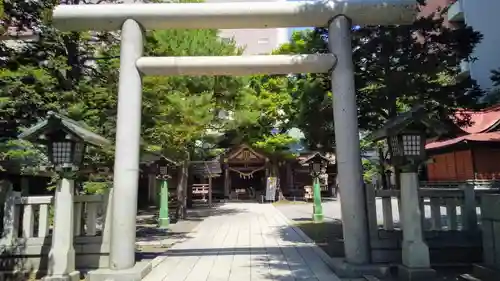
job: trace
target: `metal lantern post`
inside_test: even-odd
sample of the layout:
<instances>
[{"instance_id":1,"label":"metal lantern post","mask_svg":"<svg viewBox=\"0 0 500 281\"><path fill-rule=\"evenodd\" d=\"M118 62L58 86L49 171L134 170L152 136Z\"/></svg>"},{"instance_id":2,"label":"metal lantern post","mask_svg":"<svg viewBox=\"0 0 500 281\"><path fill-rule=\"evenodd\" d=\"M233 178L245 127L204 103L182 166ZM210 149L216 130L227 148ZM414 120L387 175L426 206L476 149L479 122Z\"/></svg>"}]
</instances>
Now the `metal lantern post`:
<instances>
[{"instance_id":1,"label":"metal lantern post","mask_svg":"<svg viewBox=\"0 0 500 281\"><path fill-rule=\"evenodd\" d=\"M322 168L327 166L328 162L328 159L321 155L321 154L317 152L302 161L302 164L309 166L310 171L313 181L313 222L323 222L323 214L321 194L320 181L320 177Z\"/></svg>"},{"instance_id":2,"label":"metal lantern post","mask_svg":"<svg viewBox=\"0 0 500 281\"><path fill-rule=\"evenodd\" d=\"M163 158L155 162L156 168L157 178L160 182L161 187L160 192L160 199L159 224L159 228L169 228L170 221L169 214L169 200L168 179L171 177L168 175L169 171L169 163Z\"/></svg>"},{"instance_id":3,"label":"metal lantern post","mask_svg":"<svg viewBox=\"0 0 500 281\"><path fill-rule=\"evenodd\" d=\"M75 281L80 280L80 275L75 266L75 252L73 243L74 235L74 181L75 173L79 170L82 163L87 144L98 146L110 145L109 141L79 125L76 121L70 119L50 111L46 119L23 132L19 137L35 143L39 143L43 144L47 147L48 157L54 168L61 178L55 191L54 228L52 234L52 242L50 251L48 257L48 266L47 275L42 279L46 281L55 280L64 280Z\"/></svg>"},{"instance_id":4,"label":"metal lantern post","mask_svg":"<svg viewBox=\"0 0 500 281\"><path fill-rule=\"evenodd\" d=\"M321 198L321 191L320 186L319 177L321 170L321 163L315 163L317 162L313 163L312 164L311 173L313 177L313 194L314 198L313 213L313 221L316 222L322 222L323 220L323 214Z\"/></svg>"}]
</instances>

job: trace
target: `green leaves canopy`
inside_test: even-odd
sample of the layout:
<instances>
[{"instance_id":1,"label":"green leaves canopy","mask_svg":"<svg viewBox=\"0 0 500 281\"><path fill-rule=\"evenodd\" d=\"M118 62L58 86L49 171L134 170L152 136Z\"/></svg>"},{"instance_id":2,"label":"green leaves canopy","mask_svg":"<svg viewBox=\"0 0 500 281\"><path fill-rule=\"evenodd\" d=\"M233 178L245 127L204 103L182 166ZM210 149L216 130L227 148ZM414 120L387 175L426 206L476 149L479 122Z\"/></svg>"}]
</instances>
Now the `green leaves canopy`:
<instances>
[{"instance_id":1,"label":"green leaves canopy","mask_svg":"<svg viewBox=\"0 0 500 281\"><path fill-rule=\"evenodd\" d=\"M355 67L356 94L358 105L358 114L360 130L373 130L379 128L389 119L417 104L423 104L439 118L450 118L457 109L477 107L479 98L484 94L470 78L460 80L456 79L461 61L469 59L474 46L480 41L481 35L466 26L459 28L451 29L443 24L443 18L436 14L416 20L412 26L366 26L352 31L353 60ZM333 118L329 74L294 74L295 84L293 93L295 109L294 121L304 132L311 148L320 143L324 147L331 147L334 142ZM328 53L327 42L328 33L326 29L320 28L293 33L291 42L282 46L277 53ZM462 116L458 122L468 122L467 116Z\"/></svg>"}]
</instances>

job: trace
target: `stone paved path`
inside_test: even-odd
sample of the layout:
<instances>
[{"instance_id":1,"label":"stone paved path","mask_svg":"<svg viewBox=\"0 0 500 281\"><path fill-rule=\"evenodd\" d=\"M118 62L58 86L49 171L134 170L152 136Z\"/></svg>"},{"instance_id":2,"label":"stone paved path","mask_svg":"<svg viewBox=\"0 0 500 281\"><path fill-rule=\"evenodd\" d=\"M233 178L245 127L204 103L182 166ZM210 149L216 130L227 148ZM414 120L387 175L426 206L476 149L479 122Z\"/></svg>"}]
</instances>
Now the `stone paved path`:
<instances>
[{"instance_id":1,"label":"stone paved path","mask_svg":"<svg viewBox=\"0 0 500 281\"><path fill-rule=\"evenodd\" d=\"M153 268L152 272L143 279L143 281L265 281L269 280L280 281L338 281L338 278L316 253L313 249L314 245L306 243L287 223L283 216L271 205L252 203L230 203L219 207L215 215L204 220L192 233L193 238L175 245L167 251L163 260Z\"/></svg>"}]
</instances>

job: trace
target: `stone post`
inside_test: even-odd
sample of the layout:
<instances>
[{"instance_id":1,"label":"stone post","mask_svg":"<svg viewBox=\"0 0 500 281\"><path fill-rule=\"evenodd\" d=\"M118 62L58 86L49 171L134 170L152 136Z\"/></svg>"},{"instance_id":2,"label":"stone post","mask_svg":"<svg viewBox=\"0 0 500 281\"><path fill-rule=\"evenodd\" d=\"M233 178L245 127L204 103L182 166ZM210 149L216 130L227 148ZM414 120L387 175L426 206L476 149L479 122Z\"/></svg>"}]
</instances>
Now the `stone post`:
<instances>
[{"instance_id":1,"label":"stone post","mask_svg":"<svg viewBox=\"0 0 500 281\"><path fill-rule=\"evenodd\" d=\"M336 158L338 170L338 180L341 197L341 211L342 215L346 261L353 264L366 264L370 261L368 238L368 232L365 203L365 195L363 186L360 153L356 98L354 79L354 68L352 58L351 35L351 22L345 15L339 15L331 20L329 24L329 50L338 57L332 73L333 110L335 126Z\"/></svg>"},{"instance_id":2,"label":"stone post","mask_svg":"<svg viewBox=\"0 0 500 281\"><path fill-rule=\"evenodd\" d=\"M16 199L21 197L21 193L13 191L13 187L11 182L3 180L5 181L0 181L0 199L3 204L2 212L0 214L3 219L2 221L3 225L0 240L0 245L11 247L18 235L19 227L19 212L16 207Z\"/></svg>"},{"instance_id":3,"label":"stone post","mask_svg":"<svg viewBox=\"0 0 500 281\"><path fill-rule=\"evenodd\" d=\"M429 249L423 239L422 216L419 202L420 202L418 191L419 182L417 173L412 171L405 171L400 174L401 186L401 205L402 209L401 216L401 221L403 232L402 257L402 264L399 268L399 274L402 280L428 280L435 276L435 272L430 267Z\"/></svg>"},{"instance_id":4,"label":"stone post","mask_svg":"<svg viewBox=\"0 0 500 281\"><path fill-rule=\"evenodd\" d=\"M50 251L48 257L48 275L42 279L45 281L78 281L80 276L79 272L75 270L75 265L74 234L74 182L72 179L62 178L59 182L55 192L55 196L54 227L52 235L52 242Z\"/></svg>"}]
</instances>

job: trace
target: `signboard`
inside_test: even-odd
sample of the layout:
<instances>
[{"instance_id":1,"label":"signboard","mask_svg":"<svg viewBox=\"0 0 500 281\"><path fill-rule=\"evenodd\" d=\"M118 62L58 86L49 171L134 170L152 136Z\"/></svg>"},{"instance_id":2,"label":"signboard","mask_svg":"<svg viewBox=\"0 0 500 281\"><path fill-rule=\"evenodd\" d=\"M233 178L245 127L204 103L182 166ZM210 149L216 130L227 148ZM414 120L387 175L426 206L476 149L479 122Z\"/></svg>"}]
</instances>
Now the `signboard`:
<instances>
[{"instance_id":1,"label":"signboard","mask_svg":"<svg viewBox=\"0 0 500 281\"><path fill-rule=\"evenodd\" d=\"M266 189L266 193L265 200L268 201L276 201L277 182L277 178L275 177L269 177L267 178Z\"/></svg>"},{"instance_id":2,"label":"signboard","mask_svg":"<svg viewBox=\"0 0 500 281\"><path fill-rule=\"evenodd\" d=\"M222 169L219 161L206 161L206 162L196 163L192 163L191 166L191 170L193 174L200 176L210 176L214 177L218 176L222 173Z\"/></svg>"}]
</instances>

